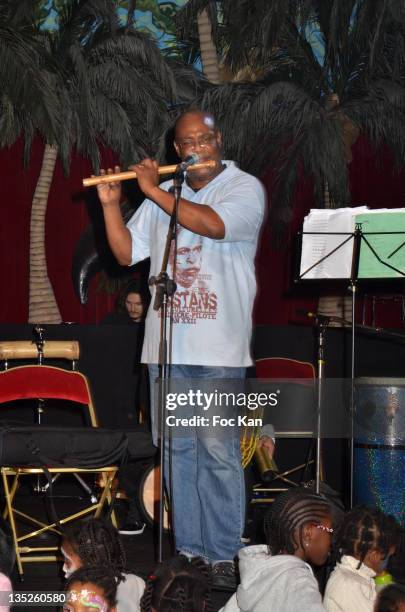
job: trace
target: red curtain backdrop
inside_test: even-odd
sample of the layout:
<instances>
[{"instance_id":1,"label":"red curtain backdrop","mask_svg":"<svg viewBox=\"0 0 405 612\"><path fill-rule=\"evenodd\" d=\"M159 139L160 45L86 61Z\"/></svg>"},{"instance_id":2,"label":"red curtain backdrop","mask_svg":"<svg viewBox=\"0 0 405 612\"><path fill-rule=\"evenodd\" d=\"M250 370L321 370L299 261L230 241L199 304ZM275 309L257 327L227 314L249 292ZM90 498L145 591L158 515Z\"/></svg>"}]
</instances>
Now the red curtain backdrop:
<instances>
[{"instance_id":1,"label":"red curtain backdrop","mask_svg":"<svg viewBox=\"0 0 405 612\"><path fill-rule=\"evenodd\" d=\"M94 278L90 285L88 305L82 307L74 293L71 278L71 267L74 248L83 230L87 227L89 222L82 179L92 173L90 163L78 156L73 155L69 175L64 175L60 162L57 163L49 197L46 221L46 252L49 276L52 284L63 321L82 323L96 323L109 311L114 307L114 297L97 292L98 279ZM3 170L2 175L0 197L2 216L0 230L0 278L1 288L0 311L0 323L25 323L28 318L29 275L29 238L31 202L42 163L43 145L40 140L34 140L29 166L24 170L22 142L17 143L12 149L4 149L0 151L0 165ZM112 156L104 153L105 166L113 165Z\"/></svg>"},{"instance_id":2,"label":"red curtain backdrop","mask_svg":"<svg viewBox=\"0 0 405 612\"><path fill-rule=\"evenodd\" d=\"M0 151L2 174L0 192L1 219L0 230L0 323L24 323L28 319L29 232L31 203L42 160L43 144L37 139L33 145L30 164L25 171L22 162L22 143ZM58 161L50 193L46 223L46 245L49 274L63 320L81 323L97 323L113 306L113 297L97 292L97 277L91 281L88 304L82 307L74 293L71 280L71 263L75 245L89 221L85 203L82 178L91 174L90 163L77 156L73 155L69 175L65 176ZM301 226L304 216L314 204L311 185L301 179L295 194L294 214L289 233L289 241L285 250L277 251L272 247L274 242L268 228L264 228L257 258L257 272L259 289L255 310L255 324L286 324L303 319L301 311L315 308L319 289L295 287L291 281L294 237ZM366 204L372 208L405 206L405 172L395 173L390 153L383 151L379 163L375 153L366 141L361 137L353 148L354 158L350 166L350 176L353 205ZM271 204L271 172L263 178ZM104 165L113 165L112 155L104 154Z\"/></svg>"}]
</instances>

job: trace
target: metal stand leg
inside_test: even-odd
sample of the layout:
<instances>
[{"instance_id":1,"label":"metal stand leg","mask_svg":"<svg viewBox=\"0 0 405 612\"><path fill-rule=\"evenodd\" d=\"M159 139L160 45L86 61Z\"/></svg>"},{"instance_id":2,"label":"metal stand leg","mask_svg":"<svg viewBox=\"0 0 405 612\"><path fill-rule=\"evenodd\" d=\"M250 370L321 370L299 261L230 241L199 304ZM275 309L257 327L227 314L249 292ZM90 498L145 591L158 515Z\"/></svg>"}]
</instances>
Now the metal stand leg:
<instances>
[{"instance_id":1,"label":"metal stand leg","mask_svg":"<svg viewBox=\"0 0 405 612\"><path fill-rule=\"evenodd\" d=\"M317 389L317 423L316 432L317 436L316 451L316 491L318 494L320 490L321 474L321 467L322 459L321 455L322 451L321 446L322 424L323 385L325 358L324 360L325 338L326 330L330 320L326 317L319 317L317 321L318 329L318 368Z\"/></svg>"},{"instance_id":2,"label":"metal stand leg","mask_svg":"<svg viewBox=\"0 0 405 612\"><path fill-rule=\"evenodd\" d=\"M10 526L12 531L18 571L20 576L20 579L23 580L23 568L21 559L16 527L12 504L12 500L8 484L8 480L7 475L2 468L2 477L3 483L6 499L7 512L9 517ZM15 494L14 486L15 482L14 480L13 487L13 493Z\"/></svg>"},{"instance_id":3,"label":"metal stand leg","mask_svg":"<svg viewBox=\"0 0 405 612\"><path fill-rule=\"evenodd\" d=\"M350 286L350 290L352 295L352 326L351 359L351 390L350 413L350 436L349 447L350 491L350 508L353 508L353 497L354 493L353 489L354 485L354 423L355 397L355 317L356 295L356 286L353 281Z\"/></svg>"}]
</instances>

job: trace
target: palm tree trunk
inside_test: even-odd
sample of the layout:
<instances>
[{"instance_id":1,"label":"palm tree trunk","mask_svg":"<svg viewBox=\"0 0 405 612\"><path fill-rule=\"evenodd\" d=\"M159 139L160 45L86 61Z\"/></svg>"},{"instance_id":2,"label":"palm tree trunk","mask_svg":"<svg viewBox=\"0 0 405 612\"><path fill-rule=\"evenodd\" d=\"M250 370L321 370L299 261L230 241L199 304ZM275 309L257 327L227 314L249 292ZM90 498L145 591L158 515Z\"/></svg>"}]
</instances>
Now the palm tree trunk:
<instances>
[{"instance_id":1,"label":"palm tree trunk","mask_svg":"<svg viewBox=\"0 0 405 612\"><path fill-rule=\"evenodd\" d=\"M29 292L29 323L61 323L61 317L51 284L48 277L45 248L45 221L48 198L54 172L58 151L57 147L46 144L45 146L42 165L32 202L30 230L30 269Z\"/></svg>"},{"instance_id":2,"label":"palm tree trunk","mask_svg":"<svg viewBox=\"0 0 405 612\"><path fill-rule=\"evenodd\" d=\"M216 49L212 35L212 26L209 15L207 10L203 10L198 15L197 21L201 56L204 74L211 83L219 84L221 80L220 78L219 63Z\"/></svg>"}]
</instances>

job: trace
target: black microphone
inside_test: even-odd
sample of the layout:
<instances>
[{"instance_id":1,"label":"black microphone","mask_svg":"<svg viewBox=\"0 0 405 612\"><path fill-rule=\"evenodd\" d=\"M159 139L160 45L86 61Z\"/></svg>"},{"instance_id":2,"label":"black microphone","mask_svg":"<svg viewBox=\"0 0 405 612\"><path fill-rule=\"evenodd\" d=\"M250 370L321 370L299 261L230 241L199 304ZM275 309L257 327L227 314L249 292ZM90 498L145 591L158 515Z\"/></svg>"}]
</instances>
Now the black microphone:
<instances>
[{"instance_id":1,"label":"black microphone","mask_svg":"<svg viewBox=\"0 0 405 612\"><path fill-rule=\"evenodd\" d=\"M178 170L183 171L187 170L187 168L200 162L200 158L198 154L197 153L193 153L188 156L178 165Z\"/></svg>"}]
</instances>

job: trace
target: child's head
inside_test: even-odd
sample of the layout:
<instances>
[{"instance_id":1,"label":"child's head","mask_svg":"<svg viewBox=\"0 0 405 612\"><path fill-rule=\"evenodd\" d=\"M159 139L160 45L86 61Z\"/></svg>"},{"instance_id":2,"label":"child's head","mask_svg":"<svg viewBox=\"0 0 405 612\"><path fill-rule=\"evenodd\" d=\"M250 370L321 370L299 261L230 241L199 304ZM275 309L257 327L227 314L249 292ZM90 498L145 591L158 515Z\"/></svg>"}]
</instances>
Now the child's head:
<instances>
[{"instance_id":1,"label":"child's head","mask_svg":"<svg viewBox=\"0 0 405 612\"><path fill-rule=\"evenodd\" d=\"M327 499L305 488L295 488L279 495L273 504L265 519L265 534L271 555L286 554L291 554L316 565L323 565L327 559L331 544L331 536L333 532L331 507Z\"/></svg>"},{"instance_id":2,"label":"child's head","mask_svg":"<svg viewBox=\"0 0 405 612\"><path fill-rule=\"evenodd\" d=\"M117 530L111 525L100 519L92 519L78 522L65 531L62 542L61 550L64 557L64 563L63 570L67 579L76 570L84 566L97 566L106 567L113 572L118 580L122 579L122 574L125 567L125 554Z\"/></svg>"},{"instance_id":3,"label":"child's head","mask_svg":"<svg viewBox=\"0 0 405 612\"><path fill-rule=\"evenodd\" d=\"M394 552L399 527L394 518L376 509L371 509L365 506L357 506L345 515L336 537L336 544L340 557L344 555L350 555L359 561L359 568L362 562L378 574L384 569L384 563L388 556Z\"/></svg>"},{"instance_id":4,"label":"child's head","mask_svg":"<svg viewBox=\"0 0 405 612\"><path fill-rule=\"evenodd\" d=\"M0 572L6 575L6 576L10 576L13 570L15 561L15 553L12 532L10 527L6 521L0 516Z\"/></svg>"},{"instance_id":5,"label":"child's head","mask_svg":"<svg viewBox=\"0 0 405 612\"><path fill-rule=\"evenodd\" d=\"M147 579L145 591L141 601L141 612L212 612L211 591L211 580L209 568L202 559L196 558L189 560L183 556L177 556L167 561L161 566Z\"/></svg>"},{"instance_id":6,"label":"child's head","mask_svg":"<svg viewBox=\"0 0 405 612\"><path fill-rule=\"evenodd\" d=\"M401 584L391 584L384 588L379 594L376 606L376 612L405 612L405 585Z\"/></svg>"},{"instance_id":7,"label":"child's head","mask_svg":"<svg viewBox=\"0 0 405 612\"><path fill-rule=\"evenodd\" d=\"M89 566L80 568L73 573L68 580L66 586L66 602L63 608L63 612L116 612L116 602L117 584L115 576L105 567L93 567Z\"/></svg>"},{"instance_id":8,"label":"child's head","mask_svg":"<svg viewBox=\"0 0 405 612\"><path fill-rule=\"evenodd\" d=\"M405 529L399 526L399 531L396 540L396 549L393 555L389 557L387 567L388 571L392 576L395 582L405 583Z\"/></svg>"}]
</instances>

